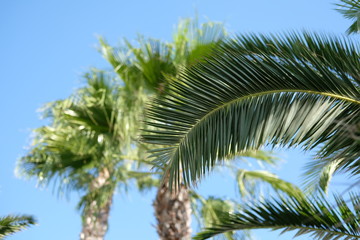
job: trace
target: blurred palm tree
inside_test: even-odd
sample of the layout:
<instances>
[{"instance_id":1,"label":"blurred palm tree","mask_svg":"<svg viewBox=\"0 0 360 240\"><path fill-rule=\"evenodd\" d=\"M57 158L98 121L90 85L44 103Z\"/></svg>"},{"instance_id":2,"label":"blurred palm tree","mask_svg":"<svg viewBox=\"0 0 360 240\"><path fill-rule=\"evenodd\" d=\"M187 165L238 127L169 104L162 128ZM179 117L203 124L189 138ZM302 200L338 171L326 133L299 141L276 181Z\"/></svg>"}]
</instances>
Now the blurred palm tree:
<instances>
[{"instance_id":1,"label":"blurred palm tree","mask_svg":"<svg viewBox=\"0 0 360 240\"><path fill-rule=\"evenodd\" d=\"M82 212L82 231L79 239L102 239L108 230L108 220L114 192L117 187L126 188L131 180L135 179L140 187L151 186L153 182L147 173L138 172L141 167L141 155L132 145L135 141L133 137L137 127L138 118L140 109L135 107L143 105L141 95L134 96L115 82L111 74L96 70L92 71L85 75L86 85L78 90L69 98L49 103L43 110L43 117L49 121L47 125L34 130L34 138L28 154L20 159L18 168L24 176L35 177L43 184L53 183L58 187L59 193L67 192L74 190L82 194L78 207Z\"/></svg>"},{"instance_id":2,"label":"blurred palm tree","mask_svg":"<svg viewBox=\"0 0 360 240\"><path fill-rule=\"evenodd\" d=\"M124 84L125 88L134 95L140 94L145 95L148 101L155 96L162 96L167 90L171 78L175 78L182 67L194 64L202 59L206 54L210 54L211 50L226 34L223 24L211 22L205 23L200 25L197 20L186 19L180 22L179 24L172 43L165 43L158 40L139 37L136 46L132 45L129 41L125 40L123 46L116 48L111 47L102 39L100 39L101 47L101 51L105 59L107 59ZM190 239L191 233L191 202L188 188L183 186L176 192L170 192L168 184L164 182L159 186L154 203L156 219L158 223L157 227L157 231L161 239L171 240L184 239ZM148 148L145 145L138 143L138 149ZM156 128L155 125L150 128ZM144 103L141 107L145 107Z\"/></svg>"}]
</instances>

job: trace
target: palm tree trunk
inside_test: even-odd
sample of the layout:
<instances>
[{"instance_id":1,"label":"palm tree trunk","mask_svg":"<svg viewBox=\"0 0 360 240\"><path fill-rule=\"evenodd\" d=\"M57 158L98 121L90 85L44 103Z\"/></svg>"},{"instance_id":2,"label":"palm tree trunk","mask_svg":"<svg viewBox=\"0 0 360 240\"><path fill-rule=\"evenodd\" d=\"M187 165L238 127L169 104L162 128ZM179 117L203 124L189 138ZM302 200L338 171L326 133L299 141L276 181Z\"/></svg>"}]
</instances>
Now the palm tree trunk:
<instances>
[{"instance_id":1,"label":"palm tree trunk","mask_svg":"<svg viewBox=\"0 0 360 240\"><path fill-rule=\"evenodd\" d=\"M160 240L186 240L190 239L191 235L191 204L189 196L189 190L185 186L181 186L177 191L170 192L169 188L167 183L164 183L158 190L156 198L154 202L155 213L157 221L157 230Z\"/></svg>"},{"instance_id":2,"label":"palm tree trunk","mask_svg":"<svg viewBox=\"0 0 360 240\"><path fill-rule=\"evenodd\" d=\"M108 221L109 217L110 209L112 202L113 192L102 206L99 206L99 203L95 200L91 202L84 212L82 227L82 231L80 235L80 240L103 240L106 233L108 229ZM91 184L90 188L92 192L93 191L105 186L107 184L109 184L110 174L108 170L104 167L99 173L98 177L95 178Z\"/></svg>"}]
</instances>

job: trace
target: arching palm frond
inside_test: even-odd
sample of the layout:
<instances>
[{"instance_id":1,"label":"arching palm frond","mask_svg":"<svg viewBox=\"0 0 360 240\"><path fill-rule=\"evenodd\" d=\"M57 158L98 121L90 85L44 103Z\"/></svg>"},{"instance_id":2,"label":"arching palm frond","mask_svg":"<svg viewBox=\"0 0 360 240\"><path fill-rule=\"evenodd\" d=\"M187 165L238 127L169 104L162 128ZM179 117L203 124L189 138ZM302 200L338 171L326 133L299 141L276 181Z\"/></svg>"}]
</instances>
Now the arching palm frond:
<instances>
[{"instance_id":1,"label":"arching palm frond","mask_svg":"<svg viewBox=\"0 0 360 240\"><path fill-rule=\"evenodd\" d=\"M239 191L242 196L246 196L249 192L250 186L256 186L256 183L262 183L262 185L265 183L269 184L275 191L283 192L289 196L293 196L302 195L302 191L298 187L291 183L281 179L276 175L267 171L259 170L252 170L238 169L236 172L236 178Z\"/></svg>"},{"instance_id":2,"label":"arching palm frond","mask_svg":"<svg viewBox=\"0 0 360 240\"><path fill-rule=\"evenodd\" d=\"M220 218L220 223L213 226L198 234L194 239L206 239L218 234L229 231L233 231L245 229L264 229L264 228L276 230L282 229L283 232L292 231L297 231L296 236L307 234L311 235L312 239L356 239L360 238L360 214L359 210L360 198L358 195L351 195L351 206L346 203L341 197L336 197L336 207L333 206L324 199L318 198L305 198L294 197L278 200L268 200L264 202L246 206L241 212L232 214L224 212Z\"/></svg>"},{"instance_id":3,"label":"arching palm frond","mask_svg":"<svg viewBox=\"0 0 360 240\"><path fill-rule=\"evenodd\" d=\"M36 224L36 220L32 216L26 215L9 215L4 217L0 217L0 239L4 239L7 236L11 235L16 232L20 231L29 227L32 225Z\"/></svg>"},{"instance_id":4,"label":"arching palm frond","mask_svg":"<svg viewBox=\"0 0 360 240\"><path fill-rule=\"evenodd\" d=\"M315 192L317 191L327 193L329 188L330 182L335 172L340 166L341 160L336 160L334 161L313 161L308 163L306 167L306 170L303 176L305 180L305 189L310 192Z\"/></svg>"},{"instance_id":5,"label":"arching palm frond","mask_svg":"<svg viewBox=\"0 0 360 240\"><path fill-rule=\"evenodd\" d=\"M223 44L213 56L180 74L179 80L172 83L171 90L164 98L155 100L147 115L152 120L147 124L158 128L143 135L143 141L165 147L152 151L158 165L162 163L170 174L170 181L180 182L180 174L186 183L194 182L213 167L219 160L236 153L258 148L266 144L273 146L301 146L305 149L312 149L320 145L319 160L328 159L341 160L339 167L355 174L359 169L358 143L348 133L348 127L358 125L360 121L360 106L358 49L353 43L340 39L320 35L304 33L305 34L289 34L282 37L250 36L242 36Z\"/></svg>"}]
</instances>

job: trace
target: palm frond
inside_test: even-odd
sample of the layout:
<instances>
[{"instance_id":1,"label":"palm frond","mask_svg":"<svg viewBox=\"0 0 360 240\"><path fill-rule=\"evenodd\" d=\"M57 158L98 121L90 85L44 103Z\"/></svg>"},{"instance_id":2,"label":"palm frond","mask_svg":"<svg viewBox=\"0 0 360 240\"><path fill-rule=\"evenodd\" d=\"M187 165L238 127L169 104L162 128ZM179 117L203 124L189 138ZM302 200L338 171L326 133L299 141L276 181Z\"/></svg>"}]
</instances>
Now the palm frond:
<instances>
[{"instance_id":1,"label":"palm frond","mask_svg":"<svg viewBox=\"0 0 360 240\"><path fill-rule=\"evenodd\" d=\"M175 55L174 56L174 62L178 68L182 66L189 66L197 63L203 60L207 56L211 53L215 46L216 46L224 39L227 34L223 23L217 22L207 22L200 24L197 17L193 19L189 18L181 20L177 26L177 30L173 38Z\"/></svg>"},{"instance_id":2,"label":"palm frond","mask_svg":"<svg viewBox=\"0 0 360 240\"><path fill-rule=\"evenodd\" d=\"M36 224L36 222L35 218L29 215L7 215L9 216L0 217L0 239L4 239L6 237L31 226L32 225Z\"/></svg>"},{"instance_id":3,"label":"palm frond","mask_svg":"<svg viewBox=\"0 0 360 240\"><path fill-rule=\"evenodd\" d=\"M192 211L199 223L202 228L206 227L210 227L221 222L221 215L225 212L233 212L237 209L239 209L240 205L234 201L229 199L224 199L212 196L206 197L206 198L201 196L195 192L191 190L190 194L192 202ZM218 236L214 239L223 239L232 240L236 239L240 240L244 239L251 239L251 234L249 231L245 231L237 232L233 231L231 232L227 232L223 234Z\"/></svg>"},{"instance_id":4,"label":"palm frond","mask_svg":"<svg viewBox=\"0 0 360 240\"><path fill-rule=\"evenodd\" d=\"M104 71L93 70L85 75L86 85L78 90L69 98L47 104L44 109L44 117L51 121L48 125L34 130L35 135L29 153L18 161L18 172L28 177L37 177L40 183L48 183L53 182L55 186L59 186L58 191L61 194L70 190L88 190L90 182L96 177L98 170L105 166L115 169L112 173L114 181L126 183L130 177L118 171L128 171L135 166L128 163L126 159L135 154L138 158L144 158L139 151L135 151L132 146L135 142L136 135L140 127L140 114L143 110L144 94L138 94L134 96L126 91L114 81L112 76Z\"/></svg>"},{"instance_id":5,"label":"palm frond","mask_svg":"<svg viewBox=\"0 0 360 240\"><path fill-rule=\"evenodd\" d=\"M172 76L176 76L182 66L194 64L199 61L211 51L226 34L223 24L212 22L201 24L196 20L188 18L183 20L178 24L173 43L166 43L156 39L146 38L140 35L134 45L125 39L123 44L119 47L111 47L104 39L100 38L100 50L105 59L112 65L115 71L125 83L125 87L129 87L132 89L144 88L148 93L163 94L167 89Z\"/></svg>"},{"instance_id":6,"label":"palm frond","mask_svg":"<svg viewBox=\"0 0 360 240\"><path fill-rule=\"evenodd\" d=\"M304 34L290 34L282 37L250 36L242 36L223 44L217 52L204 63L200 63L180 73L179 80L171 83L171 91L161 99L156 99L148 111L149 125L156 126L158 130L149 130L141 136L144 142L164 146L154 151L152 155L157 163L167 167L171 181L179 183L181 178L187 183L193 182L210 170L220 160L227 156L258 148L265 145L291 147L300 145L305 149L312 149L320 145L319 158L343 159L340 167L354 173L358 170L358 143L348 136L346 126L357 125L360 121L360 98L358 73L360 64L358 60L357 47L349 41L320 35L304 33ZM338 58L344 59L340 64Z\"/></svg>"},{"instance_id":7,"label":"palm frond","mask_svg":"<svg viewBox=\"0 0 360 240\"><path fill-rule=\"evenodd\" d=\"M353 20L353 22L347 30L347 34L350 34L359 33L360 29L360 4L358 0L340 0L341 4L336 4L339 8L336 10L339 12L346 18L352 20Z\"/></svg>"},{"instance_id":8,"label":"palm frond","mask_svg":"<svg viewBox=\"0 0 360 240\"><path fill-rule=\"evenodd\" d=\"M327 193L329 188L330 182L335 172L339 167L339 165L341 162L340 160L337 160L333 161L314 161L310 162L307 164L305 173L303 175L305 179L305 189L306 189L311 192L318 191L322 192Z\"/></svg>"},{"instance_id":9,"label":"palm frond","mask_svg":"<svg viewBox=\"0 0 360 240\"><path fill-rule=\"evenodd\" d=\"M251 191L253 186L257 183L266 183L270 185L275 191L283 192L290 196L302 195L302 191L297 187L289 182L286 181L279 178L278 176L267 171L259 170L252 170L238 169L236 173L236 179L240 194L243 197L249 194L249 190Z\"/></svg>"},{"instance_id":10,"label":"palm frond","mask_svg":"<svg viewBox=\"0 0 360 240\"><path fill-rule=\"evenodd\" d=\"M282 229L283 232L292 231L297 231L296 236L305 234L309 234L312 239L356 239L360 238L360 227L359 229L360 219L359 209L360 197L354 194L350 196L352 204L349 206L344 199L340 197L336 197L336 207L332 206L327 200L316 197L314 198L294 197L277 200L268 200L264 202L246 206L238 213L229 213L223 212L220 219L220 223L213 226L198 234L194 239L206 239L221 233L232 231L247 229L262 229L266 228L276 230Z\"/></svg>"}]
</instances>

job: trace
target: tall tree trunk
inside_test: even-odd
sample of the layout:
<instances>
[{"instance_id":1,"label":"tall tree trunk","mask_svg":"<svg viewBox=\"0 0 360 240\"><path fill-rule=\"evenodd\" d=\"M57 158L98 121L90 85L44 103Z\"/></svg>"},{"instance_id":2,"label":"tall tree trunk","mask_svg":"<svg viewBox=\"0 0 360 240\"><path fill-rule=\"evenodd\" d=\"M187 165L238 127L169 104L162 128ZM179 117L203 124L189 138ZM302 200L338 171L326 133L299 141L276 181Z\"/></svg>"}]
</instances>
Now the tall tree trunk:
<instances>
[{"instance_id":1,"label":"tall tree trunk","mask_svg":"<svg viewBox=\"0 0 360 240\"><path fill-rule=\"evenodd\" d=\"M164 183L158 190L156 198L154 202L155 213L157 221L157 231L159 236L161 240L187 240L191 238L191 204L189 196L189 191L185 186L181 186L176 192L174 191L170 192L169 188L167 183Z\"/></svg>"},{"instance_id":2,"label":"tall tree trunk","mask_svg":"<svg viewBox=\"0 0 360 240\"><path fill-rule=\"evenodd\" d=\"M108 229L108 222L110 210L112 202L113 191L109 196L105 203L100 206L97 200L92 201L87 207L84 212L82 227L82 231L80 235L80 240L103 240L106 233ZM90 188L91 191L95 191L109 184L110 174L108 170L105 168L100 171L98 176L92 182Z\"/></svg>"}]
</instances>

